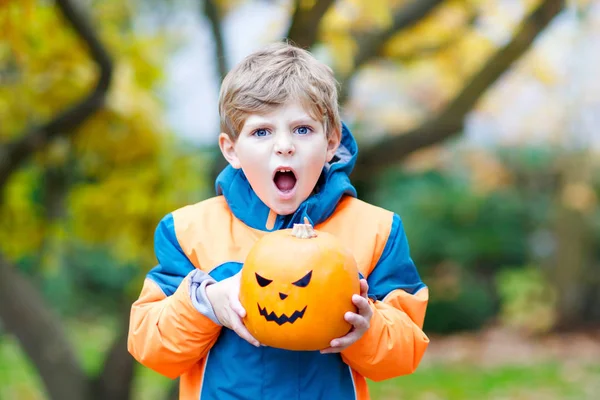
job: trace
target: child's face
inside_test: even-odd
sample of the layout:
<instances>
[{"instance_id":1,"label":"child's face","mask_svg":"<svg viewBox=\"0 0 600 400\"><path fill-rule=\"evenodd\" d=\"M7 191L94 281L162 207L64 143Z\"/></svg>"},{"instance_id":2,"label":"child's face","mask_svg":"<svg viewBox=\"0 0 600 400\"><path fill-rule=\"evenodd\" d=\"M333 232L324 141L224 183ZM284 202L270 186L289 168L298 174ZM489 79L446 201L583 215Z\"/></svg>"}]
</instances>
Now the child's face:
<instances>
[{"instance_id":1,"label":"child's face","mask_svg":"<svg viewBox=\"0 0 600 400\"><path fill-rule=\"evenodd\" d=\"M219 143L224 156L234 168L242 168L253 189L261 200L272 210L281 216L294 213L302 202L308 198L315 186L325 164L332 159L340 142L340 135L337 131L327 138L322 122L314 120L298 101L293 101L278 107L266 114L249 114L237 139L233 141L224 133L220 134Z\"/></svg>"}]
</instances>

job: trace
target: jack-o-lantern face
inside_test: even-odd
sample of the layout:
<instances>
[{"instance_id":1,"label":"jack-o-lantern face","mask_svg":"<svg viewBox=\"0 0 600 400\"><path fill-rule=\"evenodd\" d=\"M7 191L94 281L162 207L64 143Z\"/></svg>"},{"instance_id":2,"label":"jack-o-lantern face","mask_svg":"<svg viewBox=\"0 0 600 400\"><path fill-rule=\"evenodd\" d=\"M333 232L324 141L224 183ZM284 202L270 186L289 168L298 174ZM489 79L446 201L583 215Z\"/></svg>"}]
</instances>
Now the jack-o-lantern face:
<instances>
[{"instance_id":1,"label":"jack-o-lantern face","mask_svg":"<svg viewBox=\"0 0 600 400\"><path fill-rule=\"evenodd\" d=\"M357 264L352 256L333 235L323 232L314 232L310 226L309 237L296 237L301 234L290 229L282 230L267 234L254 245L247 257L242 270L240 293L240 300L246 311L244 322L250 333L262 343L269 346L293 350L318 350L328 347L331 340L345 335L352 326L344 320L344 314L348 311L357 311L351 300L353 294L359 294L359 282Z\"/></svg>"},{"instance_id":2,"label":"jack-o-lantern face","mask_svg":"<svg viewBox=\"0 0 600 400\"><path fill-rule=\"evenodd\" d=\"M281 325L285 323L289 323L293 324L297 319L303 317L307 307L306 305L300 310L294 310L291 315L283 314L277 315L272 311L269 312L266 307L261 307L260 303L257 303L259 314L263 316L267 321L271 321ZM302 278L297 281L292 283L292 285L303 288L309 284L312 276L312 270ZM255 273L258 285L264 287L272 283L272 280L264 278L257 273ZM279 292L279 298L284 301L288 296L288 294Z\"/></svg>"}]
</instances>

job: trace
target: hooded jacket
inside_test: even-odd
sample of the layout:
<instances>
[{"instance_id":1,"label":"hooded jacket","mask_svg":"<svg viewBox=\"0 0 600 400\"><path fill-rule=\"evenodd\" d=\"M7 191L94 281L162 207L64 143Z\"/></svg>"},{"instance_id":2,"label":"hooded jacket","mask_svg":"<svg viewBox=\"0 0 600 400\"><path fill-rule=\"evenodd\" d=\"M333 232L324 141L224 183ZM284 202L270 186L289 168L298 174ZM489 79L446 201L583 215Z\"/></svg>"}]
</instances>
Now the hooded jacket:
<instances>
[{"instance_id":1,"label":"hooded jacket","mask_svg":"<svg viewBox=\"0 0 600 400\"><path fill-rule=\"evenodd\" d=\"M278 399L293 400L342 399L369 399L366 378L377 381L412 373L417 367L430 341L422 330L429 291L421 280L412 260L401 220L397 214L358 200L349 178L357 157L357 145L348 128L343 124L341 144L332 161L325 166L313 194L301 204L294 214L286 216L275 215L255 194L242 171L228 166L218 177L216 183L217 196L172 212L160 221L155 234L155 251L159 264L148 273L141 293L131 310L128 350L140 363L170 378L180 377L180 400ZM361 273L369 283L369 301L373 314L368 331L358 341L338 354L291 351L267 347L256 348L237 336L235 332L220 325L206 297L205 286L232 276L241 270L246 256L253 244L267 232L292 227L294 223L302 223L305 217L319 230L334 234L352 251Z\"/></svg>"}]
</instances>

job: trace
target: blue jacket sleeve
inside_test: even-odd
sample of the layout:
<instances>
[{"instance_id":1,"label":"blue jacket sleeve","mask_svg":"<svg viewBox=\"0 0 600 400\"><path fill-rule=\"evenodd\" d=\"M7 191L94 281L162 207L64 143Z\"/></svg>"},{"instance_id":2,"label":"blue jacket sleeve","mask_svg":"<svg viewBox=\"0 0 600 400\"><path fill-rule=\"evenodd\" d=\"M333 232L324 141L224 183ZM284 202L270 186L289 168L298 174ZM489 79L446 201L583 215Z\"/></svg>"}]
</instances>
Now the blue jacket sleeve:
<instances>
[{"instance_id":1,"label":"blue jacket sleeve","mask_svg":"<svg viewBox=\"0 0 600 400\"><path fill-rule=\"evenodd\" d=\"M410 254L409 244L400 217L396 214L394 214L391 228L389 236L381 256L375 267L367 279L369 286L369 297L375 300L381 301L389 294L395 290L402 290L410 294L414 294L426 287L422 281Z\"/></svg>"}]
</instances>

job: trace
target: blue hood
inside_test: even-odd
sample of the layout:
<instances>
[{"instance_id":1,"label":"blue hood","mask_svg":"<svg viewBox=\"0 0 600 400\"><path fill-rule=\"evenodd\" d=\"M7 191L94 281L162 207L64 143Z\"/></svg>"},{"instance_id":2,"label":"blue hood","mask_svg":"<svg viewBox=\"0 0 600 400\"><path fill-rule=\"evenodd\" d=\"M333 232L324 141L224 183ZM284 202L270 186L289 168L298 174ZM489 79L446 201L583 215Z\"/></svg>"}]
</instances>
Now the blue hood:
<instances>
[{"instance_id":1,"label":"blue hood","mask_svg":"<svg viewBox=\"0 0 600 400\"><path fill-rule=\"evenodd\" d=\"M358 150L356 142L350 131L345 124L342 124L342 134L341 143L331 163L326 164L320 177L314 193L300 205L294 214L285 216L277 215L273 228L269 230L266 226L270 211L269 207L262 202L252 189L245 175L241 169L235 169L229 165L218 175L216 182L216 188L217 196L223 194L232 213L240 220L252 228L265 231L291 228L294 223L303 223L305 216L314 225L321 223L331 216L341 198L345 195L356 197L356 191L350 181L349 176L355 164Z\"/></svg>"}]
</instances>

